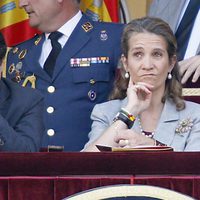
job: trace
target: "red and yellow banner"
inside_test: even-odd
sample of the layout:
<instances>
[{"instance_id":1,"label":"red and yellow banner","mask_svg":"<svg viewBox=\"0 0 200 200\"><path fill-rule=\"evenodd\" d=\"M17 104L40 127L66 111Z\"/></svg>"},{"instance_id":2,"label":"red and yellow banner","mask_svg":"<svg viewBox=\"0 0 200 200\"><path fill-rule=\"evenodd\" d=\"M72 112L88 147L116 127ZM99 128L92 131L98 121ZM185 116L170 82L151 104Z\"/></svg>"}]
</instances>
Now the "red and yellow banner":
<instances>
[{"instance_id":1,"label":"red and yellow banner","mask_svg":"<svg viewBox=\"0 0 200 200\"><path fill-rule=\"evenodd\" d=\"M0 0L0 30L3 34L4 35L7 46L13 46L26 40L29 39L34 36L37 32L37 31L29 26L29 23L28 16L25 11L18 6L19 0Z\"/></svg>"},{"instance_id":2,"label":"red and yellow banner","mask_svg":"<svg viewBox=\"0 0 200 200\"><path fill-rule=\"evenodd\" d=\"M115 22L119 22L119 0L81 0L81 10L93 19L93 20L98 21Z\"/></svg>"}]
</instances>

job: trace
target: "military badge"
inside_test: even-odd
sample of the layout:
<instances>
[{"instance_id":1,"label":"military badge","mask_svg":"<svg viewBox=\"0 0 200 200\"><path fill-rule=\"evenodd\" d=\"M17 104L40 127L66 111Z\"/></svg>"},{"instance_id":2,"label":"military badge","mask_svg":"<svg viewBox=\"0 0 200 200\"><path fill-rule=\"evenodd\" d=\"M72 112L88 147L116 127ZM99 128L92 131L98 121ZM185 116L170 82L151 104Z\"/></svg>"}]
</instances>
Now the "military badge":
<instances>
[{"instance_id":1,"label":"military badge","mask_svg":"<svg viewBox=\"0 0 200 200\"><path fill-rule=\"evenodd\" d=\"M92 90L91 90L88 92L88 96L91 101L94 101L96 98L96 92Z\"/></svg>"},{"instance_id":2,"label":"military badge","mask_svg":"<svg viewBox=\"0 0 200 200\"><path fill-rule=\"evenodd\" d=\"M93 30L93 27L91 23L90 22L86 22L86 23L82 25L82 27L86 33L87 32L90 31L92 28Z\"/></svg>"},{"instance_id":3,"label":"military badge","mask_svg":"<svg viewBox=\"0 0 200 200\"><path fill-rule=\"evenodd\" d=\"M14 77L15 82L19 83L21 80L21 75L19 71L16 71L15 78Z\"/></svg>"},{"instance_id":4,"label":"military badge","mask_svg":"<svg viewBox=\"0 0 200 200\"><path fill-rule=\"evenodd\" d=\"M19 54L18 57L20 60L24 58L27 52L27 49L22 50Z\"/></svg>"},{"instance_id":5,"label":"military badge","mask_svg":"<svg viewBox=\"0 0 200 200\"><path fill-rule=\"evenodd\" d=\"M15 67L14 63L10 65L8 69L8 73L11 74L15 71Z\"/></svg>"},{"instance_id":6,"label":"military badge","mask_svg":"<svg viewBox=\"0 0 200 200\"><path fill-rule=\"evenodd\" d=\"M37 46L38 45L42 38L42 36L40 36L35 40L34 44Z\"/></svg>"},{"instance_id":7,"label":"military badge","mask_svg":"<svg viewBox=\"0 0 200 200\"><path fill-rule=\"evenodd\" d=\"M100 38L102 41L106 41L108 38L108 36L106 30L102 30L100 34Z\"/></svg>"},{"instance_id":8,"label":"military badge","mask_svg":"<svg viewBox=\"0 0 200 200\"><path fill-rule=\"evenodd\" d=\"M21 63L23 62L18 62L16 65L16 70L20 70L21 69L23 64Z\"/></svg>"},{"instance_id":9,"label":"military badge","mask_svg":"<svg viewBox=\"0 0 200 200\"><path fill-rule=\"evenodd\" d=\"M15 77L11 79L14 80L12 81L19 83L23 78L24 80L25 74L25 72L21 72L17 70L15 70Z\"/></svg>"},{"instance_id":10,"label":"military badge","mask_svg":"<svg viewBox=\"0 0 200 200\"><path fill-rule=\"evenodd\" d=\"M178 135L182 135L187 132L192 128L193 124L193 120L189 118L185 119L183 119L183 120L179 122L177 128L175 129L175 133L180 134Z\"/></svg>"},{"instance_id":11,"label":"military badge","mask_svg":"<svg viewBox=\"0 0 200 200\"><path fill-rule=\"evenodd\" d=\"M14 47L12 50L13 54L14 54L18 53L19 49L18 47Z\"/></svg>"}]
</instances>

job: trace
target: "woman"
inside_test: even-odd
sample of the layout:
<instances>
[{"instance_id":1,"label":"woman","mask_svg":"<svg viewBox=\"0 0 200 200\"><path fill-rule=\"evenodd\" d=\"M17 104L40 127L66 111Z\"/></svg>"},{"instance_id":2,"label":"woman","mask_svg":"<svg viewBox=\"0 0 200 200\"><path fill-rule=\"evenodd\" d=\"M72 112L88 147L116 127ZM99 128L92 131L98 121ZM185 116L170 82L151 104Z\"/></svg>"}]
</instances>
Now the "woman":
<instances>
[{"instance_id":1,"label":"woman","mask_svg":"<svg viewBox=\"0 0 200 200\"><path fill-rule=\"evenodd\" d=\"M176 51L177 47L176 40L168 24L160 19L154 18L146 17L131 21L124 30L122 38L122 48L123 54L121 60L123 65L119 79L115 82L115 87L111 96L111 101L101 104L96 105L92 113L91 117L93 121L92 129L89 135L90 140L85 146L84 151L98 151L95 144L123 148L144 145L165 145L170 146L176 151L196 151L200 150L200 105L192 102L184 101L182 95L182 89L180 81L180 77L178 71Z\"/></svg>"},{"instance_id":2,"label":"woman","mask_svg":"<svg viewBox=\"0 0 200 200\"><path fill-rule=\"evenodd\" d=\"M0 78L0 151L28 152L32 152L39 151L41 144L42 137L44 132L43 117L43 108L44 110L43 102L43 98L37 91L30 88L23 88L16 84L11 81L4 78ZM0 66L3 60L6 53L6 45L2 34L0 32Z\"/></svg>"}]
</instances>

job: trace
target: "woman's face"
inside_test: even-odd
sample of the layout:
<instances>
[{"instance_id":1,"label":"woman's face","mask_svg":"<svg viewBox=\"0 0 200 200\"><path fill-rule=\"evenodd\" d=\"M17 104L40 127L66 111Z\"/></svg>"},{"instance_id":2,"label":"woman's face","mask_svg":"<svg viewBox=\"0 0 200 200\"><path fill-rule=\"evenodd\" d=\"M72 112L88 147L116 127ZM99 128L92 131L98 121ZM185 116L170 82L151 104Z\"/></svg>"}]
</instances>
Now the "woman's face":
<instances>
[{"instance_id":1,"label":"woman's face","mask_svg":"<svg viewBox=\"0 0 200 200\"><path fill-rule=\"evenodd\" d=\"M129 40L129 49L127 58L122 57L122 61L126 71L130 73L130 75L134 83L141 82L145 82L150 84L154 86L154 90L161 88L165 89L165 83L168 73L171 72L176 60L175 58L170 62L167 50L167 44L163 37L150 33L147 32L143 33L133 33Z\"/></svg>"}]
</instances>

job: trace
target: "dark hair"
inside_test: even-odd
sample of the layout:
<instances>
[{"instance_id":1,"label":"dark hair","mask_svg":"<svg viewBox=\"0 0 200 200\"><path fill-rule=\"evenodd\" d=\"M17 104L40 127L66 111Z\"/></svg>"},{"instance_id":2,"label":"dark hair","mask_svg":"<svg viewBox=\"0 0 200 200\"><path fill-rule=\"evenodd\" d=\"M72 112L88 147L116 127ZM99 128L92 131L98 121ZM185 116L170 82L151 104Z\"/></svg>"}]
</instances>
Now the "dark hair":
<instances>
[{"instance_id":1,"label":"dark hair","mask_svg":"<svg viewBox=\"0 0 200 200\"><path fill-rule=\"evenodd\" d=\"M5 56L7 48L6 45L4 38L2 33L0 31L0 63L2 61Z\"/></svg>"},{"instance_id":2,"label":"dark hair","mask_svg":"<svg viewBox=\"0 0 200 200\"><path fill-rule=\"evenodd\" d=\"M129 41L133 33L140 33L147 32L155 34L163 37L167 44L167 50L170 62L171 61L172 61L173 56L177 54L177 44L176 39L171 29L168 24L164 21L158 18L149 17L145 17L143 18L135 19L128 23L124 29L121 41L122 51L123 55L127 58L128 57L129 45ZM176 110L181 110L185 108L185 104L183 99L182 92L181 78L178 71L178 63L177 61L171 73L172 75L172 79L167 79L166 82L165 92L162 101L164 103L166 99L172 100L176 105ZM121 99L125 98L129 80L125 78L125 70L123 66L120 69L119 74L118 74L114 84L114 88L110 96L110 99Z\"/></svg>"}]
</instances>

